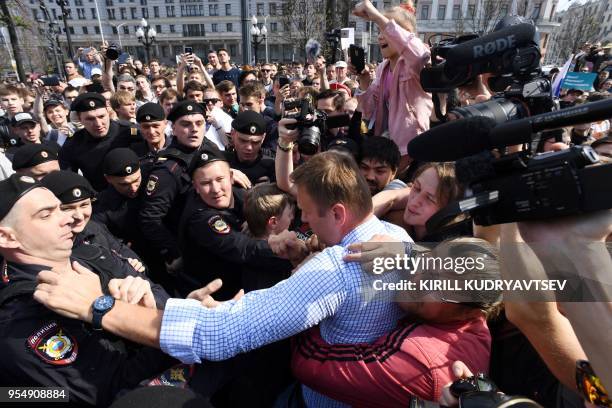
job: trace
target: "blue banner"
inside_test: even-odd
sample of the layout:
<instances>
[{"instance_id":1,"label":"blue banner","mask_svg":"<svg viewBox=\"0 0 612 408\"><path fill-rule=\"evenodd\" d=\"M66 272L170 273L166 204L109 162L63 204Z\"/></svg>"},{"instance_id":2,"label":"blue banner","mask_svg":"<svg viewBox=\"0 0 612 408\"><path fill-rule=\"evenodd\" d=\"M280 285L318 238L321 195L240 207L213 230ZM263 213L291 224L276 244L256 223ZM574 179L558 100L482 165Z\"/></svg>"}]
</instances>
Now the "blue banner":
<instances>
[{"instance_id":1,"label":"blue banner","mask_svg":"<svg viewBox=\"0 0 612 408\"><path fill-rule=\"evenodd\" d=\"M593 84L598 74L594 73L572 72L568 72L563 81L561 88L566 89L573 89L580 90L588 92L593 91Z\"/></svg>"}]
</instances>

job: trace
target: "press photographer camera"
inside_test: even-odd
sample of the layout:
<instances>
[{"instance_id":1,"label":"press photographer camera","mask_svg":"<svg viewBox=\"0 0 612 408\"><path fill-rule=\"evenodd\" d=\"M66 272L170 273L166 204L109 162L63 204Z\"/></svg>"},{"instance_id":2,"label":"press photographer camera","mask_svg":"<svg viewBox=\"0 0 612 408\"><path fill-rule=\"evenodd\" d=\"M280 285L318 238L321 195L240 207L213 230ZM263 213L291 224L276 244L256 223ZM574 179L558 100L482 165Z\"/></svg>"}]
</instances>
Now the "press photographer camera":
<instances>
[{"instance_id":1,"label":"press photographer camera","mask_svg":"<svg viewBox=\"0 0 612 408\"><path fill-rule=\"evenodd\" d=\"M475 376L456 380L450 387L450 391L459 401L458 408L490 408L497 407L536 408L541 406L535 402L527 398L518 396L509 396L499 392L495 384L486 376L480 373ZM436 403L423 401L415 397L410 400L410 408L426 408L441 407Z\"/></svg>"},{"instance_id":2,"label":"press photographer camera","mask_svg":"<svg viewBox=\"0 0 612 408\"><path fill-rule=\"evenodd\" d=\"M117 60L121 54L121 50L119 46L118 45L113 43L106 50L105 55L107 59L112 60Z\"/></svg>"},{"instance_id":3,"label":"press photographer camera","mask_svg":"<svg viewBox=\"0 0 612 408\"><path fill-rule=\"evenodd\" d=\"M455 109L449 113L456 119L477 116L487 116L499 123L522 118L532 115L551 111L554 107L549 80L543 75L540 65L541 54L538 46L539 36L533 23L516 16L504 18L492 33L481 37L470 35L445 39L432 46L432 67L423 69L420 78L423 89L429 92L440 93L447 93L456 88L468 86L481 74L489 73L494 75L488 79L488 87L498 95L488 101Z\"/></svg>"},{"instance_id":4,"label":"press photographer camera","mask_svg":"<svg viewBox=\"0 0 612 408\"><path fill-rule=\"evenodd\" d=\"M612 188L609 182L612 176L612 164L600 165L597 153L589 146L575 146L567 150L537 154L536 150L539 140L539 131L601 120L609 117L612 110L612 100L603 100L574 107L499 124L493 118L482 116L470 117L446 123L421 134L409 143L408 150L411 157L424 161L456 161L456 172L458 180L468 187L472 195L465 199L450 204L431 217L427 224L427 230L434 230L459 214L469 212L477 225L492 225L519 221L538 220L585 213L612 208ZM521 152L505 154L505 147L522 144L526 146ZM490 151L494 149L500 149L495 153Z\"/></svg>"},{"instance_id":5,"label":"press photographer camera","mask_svg":"<svg viewBox=\"0 0 612 408\"><path fill-rule=\"evenodd\" d=\"M298 129L300 133L297 143L299 152L306 155L313 155L318 152L322 142L327 146L327 133L329 129L339 128L350 125L350 116L345 114L339 115L329 116L326 112L316 109L315 101L311 95L307 95L302 99L288 99L283 102L283 117L295 119L297 123L287 127L290 129Z\"/></svg>"}]
</instances>

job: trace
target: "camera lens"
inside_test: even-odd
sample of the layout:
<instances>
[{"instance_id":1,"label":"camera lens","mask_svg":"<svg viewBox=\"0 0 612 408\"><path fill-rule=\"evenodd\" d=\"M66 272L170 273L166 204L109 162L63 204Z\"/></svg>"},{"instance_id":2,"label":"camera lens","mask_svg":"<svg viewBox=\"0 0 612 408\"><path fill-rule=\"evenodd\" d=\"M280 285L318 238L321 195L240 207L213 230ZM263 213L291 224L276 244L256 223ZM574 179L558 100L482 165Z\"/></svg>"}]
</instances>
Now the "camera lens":
<instances>
[{"instance_id":1,"label":"camera lens","mask_svg":"<svg viewBox=\"0 0 612 408\"><path fill-rule=\"evenodd\" d=\"M488 101L455 109L450 112L455 115L458 119L479 116L488 117L495 120L499 124L512 120L518 119L527 116L522 106L517 102L511 100L497 98L499 99L492 99Z\"/></svg>"},{"instance_id":2,"label":"camera lens","mask_svg":"<svg viewBox=\"0 0 612 408\"><path fill-rule=\"evenodd\" d=\"M116 60L119 58L120 52L119 48L117 45L113 44L114 45L109 46L105 53L106 57L107 58L111 60Z\"/></svg>"},{"instance_id":3,"label":"camera lens","mask_svg":"<svg viewBox=\"0 0 612 408\"><path fill-rule=\"evenodd\" d=\"M317 153L319 149L320 143L321 132L319 128L314 126L303 128L301 135L298 141L298 149L301 154L309 155L313 155Z\"/></svg>"}]
</instances>

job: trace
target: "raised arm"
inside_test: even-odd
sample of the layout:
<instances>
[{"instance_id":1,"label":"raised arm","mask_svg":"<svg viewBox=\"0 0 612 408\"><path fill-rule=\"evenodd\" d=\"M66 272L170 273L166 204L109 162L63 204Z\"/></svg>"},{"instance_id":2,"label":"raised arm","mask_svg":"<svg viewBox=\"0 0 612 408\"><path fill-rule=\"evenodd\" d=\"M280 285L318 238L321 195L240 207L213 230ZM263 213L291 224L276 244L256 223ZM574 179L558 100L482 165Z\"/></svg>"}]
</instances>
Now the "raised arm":
<instances>
[{"instance_id":1,"label":"raised arm","mask_svg":"<svg viewBox=\"0 0 612 408\"><path fill-rule=\"evenodd\" d=\"M284 118L279 121L278 131L279 136L276 153L275 164L276 183L279 188L295 197L297 196L297 188L291 181L290 176L293 171L293 157L292 149L288 151L288 147L294 144L297 139L299 130L295 129L287 129L286 125L296 123L296 119Z\"/></svg>"}]
</instances>

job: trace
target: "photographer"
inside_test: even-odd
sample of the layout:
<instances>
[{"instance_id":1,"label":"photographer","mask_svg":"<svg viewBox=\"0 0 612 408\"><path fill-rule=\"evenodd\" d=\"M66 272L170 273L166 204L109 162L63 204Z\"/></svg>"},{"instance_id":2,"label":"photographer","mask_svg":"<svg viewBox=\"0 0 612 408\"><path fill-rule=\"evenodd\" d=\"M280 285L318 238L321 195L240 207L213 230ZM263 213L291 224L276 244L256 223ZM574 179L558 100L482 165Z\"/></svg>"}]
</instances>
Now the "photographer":
<instances>
[{"instance_id":1,"label":"photographer","mask_svg":"<svg viewBox=\"0 0 612 408\"><path fill-rule=\"evenodd\" d=\"M402 155L400 170L404 169L410 160L407 154L407 144L413 138L429 128L429 119L433 105L430 95L423 90L419 79L420 71L430 59L430 52L416 34L416 20L413 7L406 5L393 7L381 14L369 0L365 0L354 7L353 14L378 25L380 32L378 39L382 54L385 59L379 66L376 73L376 80L372 81L370 72L368 68L359 74L360 89L363 93L357 97L359 102L359 109L367 120L374 120L374 135L380 136L387 130L392 140L396 142ZM412 11L406 10L409 6ZM353 65L351 71L355 72Z\"/></svg>"},{"instance_id":2,"label":"photographer","mask_svg":"<svg viewBox=\"0 0 612 408\"><path fill-rule=\"evenodd\" d=\"M87 79L91 79L92 74L92 70L96 68L102 70L102 59L100 55L97 50L93 47L89 48L81 48L83 47L77 49L77 54L74 61L76 63L83 73L83 76Z\"/></svg>"}]
</instances>

